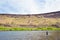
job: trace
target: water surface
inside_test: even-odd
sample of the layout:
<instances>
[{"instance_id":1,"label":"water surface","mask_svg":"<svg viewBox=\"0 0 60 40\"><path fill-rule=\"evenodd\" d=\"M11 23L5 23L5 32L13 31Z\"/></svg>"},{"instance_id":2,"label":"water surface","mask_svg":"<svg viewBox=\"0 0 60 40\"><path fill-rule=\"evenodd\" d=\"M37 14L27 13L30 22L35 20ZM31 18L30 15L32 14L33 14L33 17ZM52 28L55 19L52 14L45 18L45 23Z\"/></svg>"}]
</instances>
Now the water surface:
<instances>
[{"instance_id":1,"label":"water surface","mask_svg":"<svg viewBox=\"0 0 60 40\"><path fill-rule=\"evenodd\" d=\"M0 40L42 40L42 39L46 40L46 31L1 31L0 34ZM51 33L50 31L48 35L51 35L52 31Z\"/></svg>"}]
</instances>

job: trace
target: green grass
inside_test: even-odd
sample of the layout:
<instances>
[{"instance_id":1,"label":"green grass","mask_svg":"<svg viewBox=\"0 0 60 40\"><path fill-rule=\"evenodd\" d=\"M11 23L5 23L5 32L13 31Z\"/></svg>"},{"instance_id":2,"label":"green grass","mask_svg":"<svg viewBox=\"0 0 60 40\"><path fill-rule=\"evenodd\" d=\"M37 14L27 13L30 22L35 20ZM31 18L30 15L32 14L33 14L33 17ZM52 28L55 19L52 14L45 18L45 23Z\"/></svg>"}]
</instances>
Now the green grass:
<instances>
[{"instance_id":1,"label":"green grass","mask_svg":"<svg viewBox=\"0 0 60 40\"><path fill-rule=\"evenodd\" d=\"M60 30L60 28L55 28L51 27L45 28L28 28L24 27L26 28L22 27L0 27L0 31L47 31L45 30L51 31L52 30L53 31Z\"/></svg>"}]
</instances>

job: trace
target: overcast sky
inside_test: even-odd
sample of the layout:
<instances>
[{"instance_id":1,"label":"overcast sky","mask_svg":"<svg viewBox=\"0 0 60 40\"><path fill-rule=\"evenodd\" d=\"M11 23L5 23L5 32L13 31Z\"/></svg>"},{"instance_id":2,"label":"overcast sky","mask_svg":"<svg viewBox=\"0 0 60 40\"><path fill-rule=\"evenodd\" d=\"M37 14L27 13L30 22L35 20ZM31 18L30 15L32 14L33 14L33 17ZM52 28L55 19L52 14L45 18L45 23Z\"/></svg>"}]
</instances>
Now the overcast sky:
<instances>
[{"instance_id":1,"label":"overcast sky","mask_svg":"<svg viewBox=\"0 0 60 40\"><path fill-rule=\"evenodd\" d=\"M60 0L0 0L0 13L5 13L18 14L30 14L43 13L56 11L60 11Z\"/></svg>"}]
</instances>

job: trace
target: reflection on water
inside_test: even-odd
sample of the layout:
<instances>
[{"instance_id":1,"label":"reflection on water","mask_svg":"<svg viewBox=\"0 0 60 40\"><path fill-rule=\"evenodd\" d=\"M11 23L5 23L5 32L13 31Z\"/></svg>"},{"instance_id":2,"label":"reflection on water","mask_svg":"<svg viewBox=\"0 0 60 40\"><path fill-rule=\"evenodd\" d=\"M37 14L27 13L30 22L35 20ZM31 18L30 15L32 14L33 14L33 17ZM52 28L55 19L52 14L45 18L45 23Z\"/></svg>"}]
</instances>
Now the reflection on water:
<instances>
[{"instance_id":1,"label":"reflection on water","mask_svg":"<svg viewBox=\"0 0 60 40\"><path fill-rule=\"evenodd\" d=\"M53 36L56 35L57 36L56 34L53 33L58 33L54 31L48 31L48 35L46 36L46 31L2 31L0 32L0 40L46 40L49 39L49 40L53 40L56 39L56 40L58 39L57 37ZM54 35L53 34L54 34ZM52 38L51 37L52 37Z\"/></svg>"}]
</instances>

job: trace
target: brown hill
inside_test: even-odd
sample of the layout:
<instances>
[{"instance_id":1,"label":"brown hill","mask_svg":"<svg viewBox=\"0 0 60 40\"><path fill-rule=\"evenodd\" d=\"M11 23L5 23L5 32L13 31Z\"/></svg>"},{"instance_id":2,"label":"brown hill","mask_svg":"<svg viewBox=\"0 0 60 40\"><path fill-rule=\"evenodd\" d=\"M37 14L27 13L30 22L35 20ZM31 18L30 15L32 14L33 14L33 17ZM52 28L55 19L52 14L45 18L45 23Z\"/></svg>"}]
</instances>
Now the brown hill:
<instances>
[{"instance_id":1,"label":"brown hill","mask_svg":"<svg viewBox=\"0 0 60 40\"><path fill-rule=\"evenodd\" d=\"M56 11L58 12L53 12L40 14L29 14L25 15L15 14L0 14L0 26L11 27L47 27L45 26L53 27L51 26L55 27L53 26L60 27L60 11Z\"/></svg>"}]
</instances>

